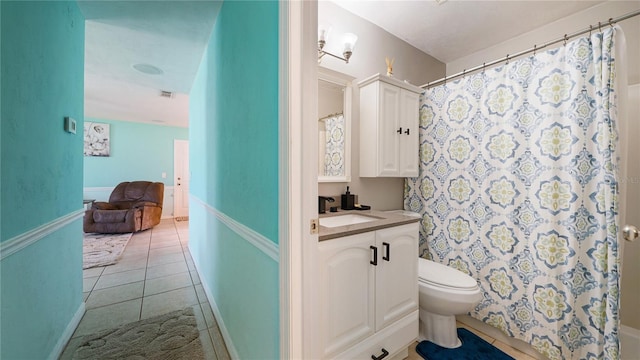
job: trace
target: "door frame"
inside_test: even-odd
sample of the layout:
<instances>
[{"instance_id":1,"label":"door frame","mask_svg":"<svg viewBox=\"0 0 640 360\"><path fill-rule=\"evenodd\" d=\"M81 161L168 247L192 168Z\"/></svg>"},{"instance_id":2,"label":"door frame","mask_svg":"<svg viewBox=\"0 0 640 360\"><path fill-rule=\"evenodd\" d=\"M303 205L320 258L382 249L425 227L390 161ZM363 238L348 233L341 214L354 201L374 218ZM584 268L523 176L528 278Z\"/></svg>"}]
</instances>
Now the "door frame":
<instances>
[{"instance_id":1,"label":"door frame","mask_svg":"<svg viewBox=\"0 0 640 360\"><path fill-rule=\"evenodd\" d=\"M173 165L174 163L173 176L173 189L174 187L173 196L173 200L174 218L179 216L176 214L178 206L177 205L178 203L176 195L178 187L176 184L177 172L176 170L177 168L176 154L177 144L186 144L187 152L187 158L182 160L189 163L188 149L189 151L189 140L178 139L174 139L174 158ZM185 194L188 202L189 198L189 193ZM187 178L187 182L191 179ZM188 217L188 211L187 214ZM185 215L180 215L183 216Z\"/></svg>"},{"instance_id":2,"label":"door frame","mask_svg":"<svg viewBox=\"0 0 640 360\"><path fill-rule=\"evenodd\" d=\"M318 173L317 161L318 151L317 126L304 126L304 124L315 124L317 109L317 1L288 1L279 3L279 37L280 41L279 56L279 139L279 184L280 324L280 357L286 359L313 358L317 348L317 318L313 310L317 295L317 247L318 235L310 232L310 221L317 219Z\"/></svg>"}]
</instances>

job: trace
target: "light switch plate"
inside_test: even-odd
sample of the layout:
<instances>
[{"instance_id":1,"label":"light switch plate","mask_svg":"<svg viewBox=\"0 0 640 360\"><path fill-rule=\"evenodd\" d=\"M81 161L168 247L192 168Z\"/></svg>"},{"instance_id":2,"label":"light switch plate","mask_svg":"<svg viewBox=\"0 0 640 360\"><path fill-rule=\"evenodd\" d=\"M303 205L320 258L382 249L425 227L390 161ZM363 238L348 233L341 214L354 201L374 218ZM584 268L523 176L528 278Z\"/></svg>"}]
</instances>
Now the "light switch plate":
<instances>
[{"instance_id":1,"label":"light switch plate","mask_svg":"<svg viewBox=\"0 0 640 360\"><path fill-rule=\"evenodd\" d=\"M65 117L64 120L64 130L70 133L75 134L76 134L76 120L70 117Z\"/></svg>"}]
</instances>

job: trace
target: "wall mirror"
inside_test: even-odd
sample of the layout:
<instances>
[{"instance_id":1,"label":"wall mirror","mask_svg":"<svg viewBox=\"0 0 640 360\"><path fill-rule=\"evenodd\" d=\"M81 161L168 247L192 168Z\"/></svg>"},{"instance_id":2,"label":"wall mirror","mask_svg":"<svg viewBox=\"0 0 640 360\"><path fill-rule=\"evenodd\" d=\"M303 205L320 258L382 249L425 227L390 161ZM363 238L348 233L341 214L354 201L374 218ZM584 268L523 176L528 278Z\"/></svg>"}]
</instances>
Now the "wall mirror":
<instances>
[{"instance_id":1,"label":"wall mirror","mask_svg":"<svg viewBox=\"0 0 640 360\"><path fill-rule=\"evenodd\" d=\"M351 118L352 96L352 82L354 78L338 72L321 67L318 67L318 142L319 146L318 167L318 182L349 182L351 178Z\"/></svg>"}]
</instances>

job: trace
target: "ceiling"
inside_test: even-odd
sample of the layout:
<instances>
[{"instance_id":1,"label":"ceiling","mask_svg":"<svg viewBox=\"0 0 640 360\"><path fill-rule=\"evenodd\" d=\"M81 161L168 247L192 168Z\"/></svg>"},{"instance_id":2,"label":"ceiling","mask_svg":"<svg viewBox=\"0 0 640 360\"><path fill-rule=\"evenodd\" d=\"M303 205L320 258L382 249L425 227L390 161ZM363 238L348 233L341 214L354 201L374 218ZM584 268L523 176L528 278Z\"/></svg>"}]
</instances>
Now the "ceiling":
<instances>
[{"instance_id":1,"label":"ceiling","mask_svg":"<svg viewBox=\"0 0 640 360\"><path fill-rule=\"evenodd\" d=\"M170 1L78 1L86 20L85 51L85 117L141 122L188 127L188 95L222 1L196 1L174 0ZM339 6L377 25L445 63L463 57L604 1L439 1L432 0L412 1L390 1L334 0ZM162 74L147 74L134 69L135 64L150 65L161 70ZM160 91L173 92L172 98L160 97Z\"/></svg>"},{"instance_id":2,"label":"ceiling","mask_svg":"<svg viewBox=\"0 0 640 360\"><path fill-rule=\"evenodd\" d=\"M534 0L524 1L438 0L407 1L397 0L373 1L351 0L335 0L337 5L377 25L388 32L441 61L447 63L500 43L567 16L606 1L588 1L584 0L562 1Z\"/></svg>"},{"instance_id":3,"label":"ceiling","mask_svg":"<svg viewBox=\"0 0 640 360\"><path fill-rule=\"evenodd\" d=\"M85 117L142 122L188 127L188 95L222 1L78 1L80 8L86 18L85 47ZM137 64L150 65L163 73L157 74L143 73L132 67ZM172 97L160 97L161 91L172 92Z\"/></svg>"}]
</instances>

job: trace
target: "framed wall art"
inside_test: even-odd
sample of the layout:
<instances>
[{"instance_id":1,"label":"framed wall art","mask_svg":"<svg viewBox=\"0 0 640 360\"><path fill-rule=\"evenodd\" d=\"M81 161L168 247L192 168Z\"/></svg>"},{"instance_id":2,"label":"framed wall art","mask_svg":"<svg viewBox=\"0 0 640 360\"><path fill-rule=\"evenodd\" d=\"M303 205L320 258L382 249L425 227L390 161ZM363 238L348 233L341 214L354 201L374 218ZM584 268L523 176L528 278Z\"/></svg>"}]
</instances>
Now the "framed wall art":
<instances>
[{"instance_id":1,"label":"framed wall art","mask_svg":"<svg viewBox=\"0 0 640 360\"><path fill-rule=\"evenodd\" d=\"M109 124L93 122L84 122L84 156L101 156L106 157L110 156L110 126Z\"/></svg>"}]
</instances>

